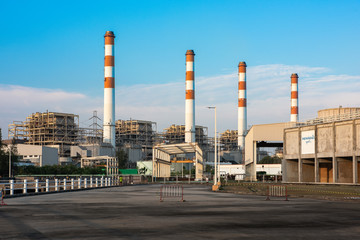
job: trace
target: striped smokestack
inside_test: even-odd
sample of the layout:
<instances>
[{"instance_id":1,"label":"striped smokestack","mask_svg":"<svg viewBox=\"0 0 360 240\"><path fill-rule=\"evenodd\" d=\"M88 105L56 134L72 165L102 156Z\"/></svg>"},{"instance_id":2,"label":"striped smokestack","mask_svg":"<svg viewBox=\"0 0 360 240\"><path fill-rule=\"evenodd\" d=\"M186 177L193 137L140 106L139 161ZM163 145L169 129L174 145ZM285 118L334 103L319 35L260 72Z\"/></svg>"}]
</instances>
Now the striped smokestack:
<instances>
[{"instance_id":1,"label":"striped smokestack","mask_svg":"<svg viewBox=\"0 0 360 240\"><path fill-rule=\"evenodd\" d=\"M111 143L114 148L115 146L115 81L114 58L114 40L115 36L112 31L107 31L104 36L105 40L105 49L104 72L104 107L103 138L103 142Z\"/></svg>"},{"instance_id":2,"label":"striped smokestack","mask_svg":"<svg viewBox=\"0 0 360 240\"><path fill-rule=\"evenodd\" d=\"M298 120L298 75L295 73L294 72L291 76L291 122L297 122Z\"/></svg>"},{"instance_id":3,"label":"striped smokestack","mask_svg":"<svg viewBox=\"0 0 360 240\"><path fill-rule=\"evenodd\" d=\"M242 150L244 149L245 145L245 138L247 122L247 113L246 92L246 68L247 66L245 62L240 62L238 66L238 76L239 80L238 85L238 147Z\"/></svg>"},{"instance_id":4,"label":"striped smokestack","mask_svg":"<svg viewBox=\"0 0 360 240\"><path fill-rule=\"evenodd\" d=\"M185 110L185 141L186 143L195 142L195 95L194 72L194 58L195 54L194 54L193 50L187 50L186 55L186 94L185 99L186 97Z\"/></svg>"}]
</instances>

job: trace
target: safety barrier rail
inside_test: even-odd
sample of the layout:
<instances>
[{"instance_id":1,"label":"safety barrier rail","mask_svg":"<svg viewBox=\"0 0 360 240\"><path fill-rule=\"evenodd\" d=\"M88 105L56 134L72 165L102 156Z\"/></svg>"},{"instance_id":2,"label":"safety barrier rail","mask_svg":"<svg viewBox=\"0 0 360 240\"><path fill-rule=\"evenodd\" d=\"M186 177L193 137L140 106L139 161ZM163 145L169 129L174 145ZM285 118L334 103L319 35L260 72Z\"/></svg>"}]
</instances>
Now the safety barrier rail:
<instances>
[{"instance_id":1,"label":"safety barrier rail","mask_svg":"<svg viewBox=\"0 0 360 240\"><path fill-rule=\"evenodd\" d=\"M65 178L59 179L56 178L52 180L48 179L44 181L40 181L37 179L30 181L26 179L22 180L11 180L7 183L0 183L0 189L4 189L5 195L18 195L31 193L48 192L54 192L71 190L80 189L94 188L103 187L108 187L120 184L119 183L117 178L106 177L102 176L101 178L99 177L82 178L80 177L76 179L73 178L69 179Z\"/></svg>"},{"instance_id":2,"label":"safety barrier rail","mask_svg":"<svg viewBox=\"0 0 360 240\"><path fill-rule=\"evenodd\" d=\"M267 196L266 200L270 200L270 197L285 197L285 201L288 201L288 197L287 186L281 185L269 185L268 188L267 192Z\"/></svg>"},{"instance_id":3,"label":"safety barrier rail","mask_svg":"<svg viewBox=\"0 0 360 240\"><path fill-rule=\"evenodd\" d=\"M164 198L182 198L179 200L183 202L185 201L184 199L183 186L181 185L162 185L160 188L160 202L164 202Z\"/></svg>"}]
</instances>

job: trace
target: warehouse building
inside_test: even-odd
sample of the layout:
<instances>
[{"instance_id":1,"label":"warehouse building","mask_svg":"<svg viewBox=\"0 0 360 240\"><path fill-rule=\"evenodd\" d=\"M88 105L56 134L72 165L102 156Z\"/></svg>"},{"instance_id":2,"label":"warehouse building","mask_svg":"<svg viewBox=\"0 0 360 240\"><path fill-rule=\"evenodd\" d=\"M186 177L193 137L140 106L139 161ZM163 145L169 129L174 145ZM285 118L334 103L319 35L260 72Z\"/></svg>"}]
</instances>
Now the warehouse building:
<instances>
[{"instance_id":1,"label":"warehouse building","mask_svg":"<svg viewBox=\"0 0 360 240\"><path fill-rule=\"evenodd\" d=\"M320 110L316 119L308 121L301 126L284 129L284 149L283 172L283 180L286 182L304 182L327 183L341 183L358 184L360 180L359 172L360 168L360 108L341 108L333 109Z\"/></svg>"}]
</instances>

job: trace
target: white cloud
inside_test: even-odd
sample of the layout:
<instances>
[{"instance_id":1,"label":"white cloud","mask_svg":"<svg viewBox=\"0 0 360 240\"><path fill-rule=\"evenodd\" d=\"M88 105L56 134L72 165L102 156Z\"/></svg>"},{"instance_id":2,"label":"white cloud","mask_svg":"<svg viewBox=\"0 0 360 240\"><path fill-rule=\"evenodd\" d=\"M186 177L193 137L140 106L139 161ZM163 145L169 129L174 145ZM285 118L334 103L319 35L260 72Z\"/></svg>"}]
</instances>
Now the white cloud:
<instances>
[{"instance_id":1,"label":"white cloud","mask_svg":"<svg viewBox=\"0 0 360 240\"><path fill-rule=\"evenodd\" d=\"M0 126L2 129L2 135L4 139L7 138L7 130L8 124L10 124L14 121L24 121L29 114L37 112L44 112L47 110L55 112L62 112L78 114L82 116L86 116L91 115L93 110L98 109L102 109L102 98L91 98L81 93L66 92L62 90L57 90L10 85L2 85L0 87L0 107L1 111L0 118Z\"/></svg>"},{"instance_id":2,"label":"white cloud","mask_svg":"<svg viewBox=\"0 0 360 240\"><path fill-rule=\"evenodd\" d=\"M299 81L300 119L304 120L316 117L316 113L319 109L342 106L360 106L358 95L360 91L360 76L342 75L328 75L329 69L320 67L294 66L276 64L247 67L248 125L256 124L288 121L290 117L290 73L298 73ZM92 122L88 120L94 110L98 110L98 116L102 118L103 101L102 96L98 97L87 96L81 93L74 93L56 90L7 85L0 85L0 101L1 115L0 126L4 129L14 120L25 120L26 116L34 112L47 110L79 114L82 125L87 126ZM183 78L170 83L162 84L141 84L130 86L118 86L116 90L116 119L139 119L157 122L158 132L173 124L184 124L185 84ZM218 117L218 131L237 128L237 72L230 74L207 77L196 77L196 121L197 125L209 126L209 135L213 135L214 112L205 107L217 105ZM3 131L3 138L7 135Z\"/></svg>"}]
</instances>

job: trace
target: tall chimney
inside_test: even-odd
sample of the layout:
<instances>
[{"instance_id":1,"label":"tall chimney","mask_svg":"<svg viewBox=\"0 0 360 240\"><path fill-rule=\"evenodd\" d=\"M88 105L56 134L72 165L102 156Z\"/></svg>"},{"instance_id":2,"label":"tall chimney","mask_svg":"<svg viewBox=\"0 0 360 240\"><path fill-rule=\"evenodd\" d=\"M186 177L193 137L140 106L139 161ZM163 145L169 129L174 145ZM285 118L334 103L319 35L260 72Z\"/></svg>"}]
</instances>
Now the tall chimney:
<instances>
[{"instance_id":1,"label":"tall chimney","mask_svg":"<svg viewBox=\"0 0 360 240\"><path fill-rule=\"evenodd\" d=\"M291 120L289 121L293 122L297 122L298 120L298 75L295 73L294 72L291 76Z\"/></svg>"},{"instance_id":2,"label":"tall chimney","mask_svg":"<svg viewBox=\"0 0 360 240\"><path fill-rule=\"evenodd\" d=\"M186 143L195 142L195 95L194 72L194 57L195 55L193 50L187 50L186 55L186 94L185 99L186 97L185 108L185 141Z\"/></svg>"},{"instance_id":3,"label":"tall chimney","mask_svg":"<svg viewBox=\"0 0 360 240\"><path fill-rule=\"evenodd\" d=\"M247 66L245 62L240 62L238 66L238 76L239 80L238 85L238 147L242 150L244 149L245 145L245 138L247 127L247 113L246 92L246 68Z\"/></svg>"},{"instance_id":4,"label":"tall chimney","mask_svg":"<svg viewBox=\"0 0 360 240\"><path fill-rule=\"evenodd\" d=\"M103 137L103 142L111 143L115 149L115 80L114 57L114 40L115 36L112 31L107 31L104 36L105 40L105 48L104 71L104 102Z\"/></svg>"}]
</instances>

